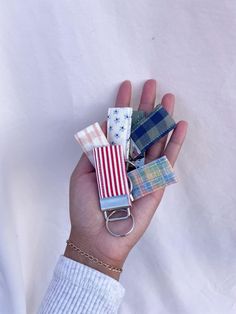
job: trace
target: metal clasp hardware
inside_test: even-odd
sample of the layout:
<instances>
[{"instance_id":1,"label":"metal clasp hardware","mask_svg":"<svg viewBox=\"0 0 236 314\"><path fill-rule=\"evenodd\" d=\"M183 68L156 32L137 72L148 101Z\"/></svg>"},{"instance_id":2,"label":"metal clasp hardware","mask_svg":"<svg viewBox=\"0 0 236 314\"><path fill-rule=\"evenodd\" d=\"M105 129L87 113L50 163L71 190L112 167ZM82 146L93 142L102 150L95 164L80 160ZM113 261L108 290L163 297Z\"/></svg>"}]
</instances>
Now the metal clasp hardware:
<instances>
[{"instance_id":1,"label":"metal clasp hardware","mask_svg":"<svg viewBox=\"0 0 236 314\"><path fill-rule=\"evenodd\" d=\"M131 214L130 209L130 207L126 207L128 208L122 208L114 210L105 210L103 213L104 213L105 220L107 220L111 213L111 211L114 213L112 214L119 212L126 212L126 215L125 216L110 218L109 221L118 221L128 219Z\"/></svg>"}]
</instances>

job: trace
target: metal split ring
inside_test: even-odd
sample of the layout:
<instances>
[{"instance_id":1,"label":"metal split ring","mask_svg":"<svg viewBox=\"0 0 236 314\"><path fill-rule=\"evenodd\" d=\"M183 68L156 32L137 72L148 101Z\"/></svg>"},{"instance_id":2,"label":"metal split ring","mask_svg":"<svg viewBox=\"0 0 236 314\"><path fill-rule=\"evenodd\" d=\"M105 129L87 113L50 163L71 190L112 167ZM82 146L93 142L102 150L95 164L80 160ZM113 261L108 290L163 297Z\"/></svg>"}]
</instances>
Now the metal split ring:
<instances>
[{"instance_id":1,"label":"metal split ring","mask_svg":"<svg viewBox=\"0 0 236 314\"><path fill-rule=\"evenodd\" d=\"M109 222L114 221L114 217L112 221L112 219L110 219L112 215L114 215L117 211L115 210L113 211L107 216L106 223L106 228L108 232L112 235L116 237L124 237L131 233L133 230L135 226L134 218L131 212L130 215L125 219L128 219L130 217L132 220L132 225L129 231L123 234L119 234L115 233L111 230L109 226ZM119 211L126 211L126 209L119 209Z\"/></svg>"}]
</instances>

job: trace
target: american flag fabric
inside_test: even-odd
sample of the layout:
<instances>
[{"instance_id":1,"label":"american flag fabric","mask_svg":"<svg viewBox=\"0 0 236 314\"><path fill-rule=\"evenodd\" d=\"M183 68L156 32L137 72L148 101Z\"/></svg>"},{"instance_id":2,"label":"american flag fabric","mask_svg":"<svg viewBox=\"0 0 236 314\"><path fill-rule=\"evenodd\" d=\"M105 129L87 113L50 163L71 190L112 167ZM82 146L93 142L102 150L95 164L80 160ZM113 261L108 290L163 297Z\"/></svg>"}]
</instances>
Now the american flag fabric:
<instances>
[{"instance_id":1,"label":"american flag fabric","mask_svg":"<svg viewBox=\"0 0 236 314\"><path fill-rule=\"evenodd\" d=\"M129 191L128 182L123 152L122 145L110 145L108 146L98 147L93 149L94 158L97 181L100 200L110 198L121 196L127 196L129 200ZM130 199L128 202L130 206ZM122 204L119 206L122 207Z\"/></svg>"},{"instance_id":2,"label":"american flag fabric","mask_svg":"<svg viewBox=\"0 0 236 314\"><path fill-rule=\"evenodd\" d=\"M150 163L146 164L138 169L129 172L128 175L131 181L133 186L132 193L134 200L136 200L149 194L157 190L173 183L177 183L177 178L171 165L166 156L164 156L155 160Z\"/></svg>"},{"instance_id":3,"label":"american flag fabric","mask_svg":"<svg viewBox=\"0 0 236 314\"><path fill-rule=\"evenodd\" d=\"M157 141L167 134L177 126L175 122L162 105L158 105L154 110L145 117L138 122L135 126L131 133L131 140L133 145L136 149L136 157L143 153Z\"/></svg>"},{"instance_id":4,"label":"american flag fabric","mask_svg":"<svg viewBox=\"0 0 236 314\"><path fill-rule=\"evenodd\" d=\"M95 123L78 132L74 135L76 140L77 140L85 154L86 154L92 164L94 165L93 150L93 148L98 147L110 145L106 138L98 122Z\"/></svg>"},{"instance_id":5,"label":"american flag fabric","mask_svg":"<svg viewBox=\"0 0 236 314\"><path fill-rule=\"evenodd\" d=\"M131 130L132 116L133 109L130 107L117 107L113 108L109 108L108 110L107 123L107 136L108 142L112 145L121 145L123 149L125 159L126 161L129 157L129 142Z\"/></svg>"}]
</instances>

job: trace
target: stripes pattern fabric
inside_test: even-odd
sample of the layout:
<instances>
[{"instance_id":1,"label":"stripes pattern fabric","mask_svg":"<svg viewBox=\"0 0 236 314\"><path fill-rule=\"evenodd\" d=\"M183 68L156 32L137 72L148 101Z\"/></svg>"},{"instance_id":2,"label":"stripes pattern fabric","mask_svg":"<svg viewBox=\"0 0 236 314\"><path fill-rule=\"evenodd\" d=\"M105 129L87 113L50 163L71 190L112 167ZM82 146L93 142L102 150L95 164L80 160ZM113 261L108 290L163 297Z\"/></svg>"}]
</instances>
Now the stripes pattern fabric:
<instances>
[{"instance_id":1,"label":"stripes pattern fabric","mask_svg":"<svg viewBox=\"0 0 236 314\"><path fill-rule=\"evenodd\" d=\"M111 145L107 146L99 147L93 149L98 188L99 194L100 199L113 197L123 195L129 195L129 191L128 182L125 165L125 162L123 154L123 150L121 145Z\"/></svg>"},{"instance_id":2,"label":"stripes pattern fabric","mask_svg":"<svg viewBox=\"0 0 236 314\"><path fill-rule=\"evenodd\" d=\"M130 142L129 142L131 130L132 116L133 109L130 107L117 107L113 108L109 108L108 110L107 125L107 138L109 143L113 145L121 145L123 149L125 159L126 161L129 157L129 146Z\"/></svg>"},{"instance_id":3,"label":"stripes pattern fabric","mask_svg":"<svg viewBox=\"0 0 236 314\"><path fill-rule=\"evenodd\" d=\"M81 147L83 151L87 156L92 164L94 165L93 150L93 148L98 147L110 145L106 138L98 122L95 123L78 132L74 135L76 140L77 140Z\"/></svg>"},{"instance_id":4,"label":"stripes pattern fabric","mask_svg":"<svg viewBox=\"0 0 236 314\"><path fill-rule=\"evenodd\" d=\"M158 105L152 112L138 122L134 128L131 133L131 138L132 144L137 150L135 154L134 158L138 157L139 155L143 153L157 141L167 134L176 127L176 123L164 108L162 105Z\"/></svg>"},{"instance_id":5,"label":"stripes pattern fabric","mask_svg":"<svg viewBox=\"0 0 236 314\"><path fill-rule=\"evenodd\" d=\"M132 193L134 200L136 200L149 194L157 190L173 183L177 182L176 176L172 167L166 156L160 158L139 168L129 172L128 175L131 181L133 186Z\"/></svg>"}]
</instances>

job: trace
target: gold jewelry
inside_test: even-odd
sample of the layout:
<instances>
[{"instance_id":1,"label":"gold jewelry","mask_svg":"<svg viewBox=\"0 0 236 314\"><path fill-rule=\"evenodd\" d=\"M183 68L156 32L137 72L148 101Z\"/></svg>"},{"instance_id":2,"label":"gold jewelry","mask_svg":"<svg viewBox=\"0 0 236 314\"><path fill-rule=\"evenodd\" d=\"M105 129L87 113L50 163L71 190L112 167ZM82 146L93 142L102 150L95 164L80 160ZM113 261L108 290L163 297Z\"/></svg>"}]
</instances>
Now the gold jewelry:
<instances>
[{"instance_id":1,"label":"gold jewelry","mask_svg":"<svg viewBox=\"0 0 236 314\"><path fill-rule=\"evenodd\" d=\"M82 256L84 256L90 260L92 262L98 265L102 266L111 271L120 273L124 270L122 268L118 268L108 264L100 260L92 255L89 254L82 250L78 247L72 242L69 240L66 241L66 242L68 246L74 250L75 251Z\"/></svg>"}]
</instances>

